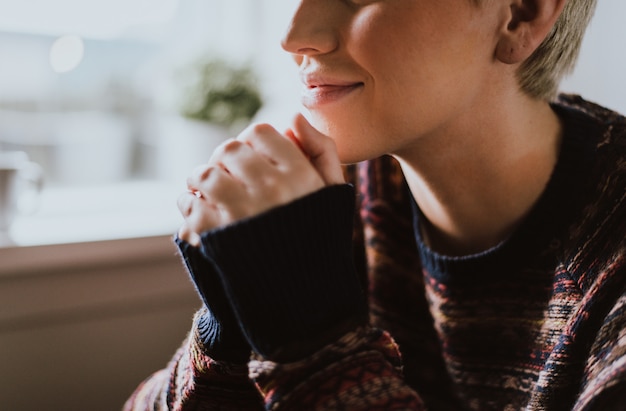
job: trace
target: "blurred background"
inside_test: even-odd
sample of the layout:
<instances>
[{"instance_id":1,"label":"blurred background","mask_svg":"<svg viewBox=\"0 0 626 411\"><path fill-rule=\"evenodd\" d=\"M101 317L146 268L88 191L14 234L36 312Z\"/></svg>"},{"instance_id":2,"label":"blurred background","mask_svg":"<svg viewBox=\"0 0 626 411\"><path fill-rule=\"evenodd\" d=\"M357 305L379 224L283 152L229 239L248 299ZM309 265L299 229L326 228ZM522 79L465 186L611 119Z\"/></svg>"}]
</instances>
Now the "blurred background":
<instances>
[{"instance_id":1,"label":"blurred background","mask_svg":"<svg viewBox=\"0 0 626 411\"><path fill-rule=\"evenodd\" d=\"M251 120L269 121L282 128L299 108L297 71L279 45L280 37L297 2L292 0L84 0L0 0L0 150L21 150L44 168L45 189L36 214L17 221L12 230L12 240L20 245L55 241L37 230L29 222L59 214L58 205L84 205L95 211L116 205L105 199L94 200L103 192L106 198L116 197L128 209L149 208L164 200L154 192L167 193L171 210L176 196L174 191L184 189L185 178L194 166L206 160L217 142L234 135ZM623 79L626 56L623 52L625 32L619 21L626 6L617 0L603 0L586 39L578 70L562 84L564 90L577 92L617 110L626 111L626 91ZM81 225L91 233L67 232L67 241L96 238L99 229L91 225ZM217 89L220 94L207 98L206 91ZM174 227L174 222L170 220L160 230Z\"/></svg>"},{"instance_id":2,"label":"blurred background","mask_svg":"<svg viewBox=\"0 0 626 411\"><path fill-rule=\"evenodd\" d=\"M17 216L5 241L25 245L75 241L140 234L174 229L178 222L173 212L176 199L193 167L207 160L214 147L225 138L233 136L253 119L273 122L278 127L284 127L299 109L297 71L288 55L281 50L279 42L295 2L290 0L11 0L0 0L0 151L23 151L44 169L45 183L34 214ZM86 224L62 224L70 227L60 231L57 224L65 215L103 212L111 209L171 211L142 229L147 220L136 216L117 223L117 233L105 218Z\"/></svg>"},{"instance_id":3,"label":"blurred background","mask_svg":"<svg viewBox=\"0 0 626 411\"><path fill-rule=\"evenodd\" d=\"M200 303L171 244L171 237L181 222L175 202L192 167L207 160L215 146L252 121L269 121L281 130L300 109L297 71L290 57L281 50L279 42L297 0L0 0L0 151L22 151L44 171L43 191L24 197L26 205L0 237L0 410L116 410L144 377L164 366L184 337ZM626 1L602 0L586 37L578 67L562 85L562 91L579 93L592 100L626 114L626 29L622 21L626 11Z\"/></svg>"}]
</instances>

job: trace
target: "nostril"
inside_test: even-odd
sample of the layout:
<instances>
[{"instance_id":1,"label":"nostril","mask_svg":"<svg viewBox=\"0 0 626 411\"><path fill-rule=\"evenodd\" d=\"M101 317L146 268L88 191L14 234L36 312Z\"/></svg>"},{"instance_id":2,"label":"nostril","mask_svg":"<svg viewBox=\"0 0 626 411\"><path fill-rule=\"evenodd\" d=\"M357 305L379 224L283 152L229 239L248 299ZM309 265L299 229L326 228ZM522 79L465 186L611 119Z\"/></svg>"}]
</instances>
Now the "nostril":
<instances>
[{"instance_id":1,"label":"nostril","mask_svg":"<svg viewBox=\"0 0 626 411\"><path fill-rule=\"evenodd\" d=\"M316 48L312 47L302 47L297 50L297 54L301 55L305 55L316 54L320 52L320 50Z\"/></svg>"}]
</instances>

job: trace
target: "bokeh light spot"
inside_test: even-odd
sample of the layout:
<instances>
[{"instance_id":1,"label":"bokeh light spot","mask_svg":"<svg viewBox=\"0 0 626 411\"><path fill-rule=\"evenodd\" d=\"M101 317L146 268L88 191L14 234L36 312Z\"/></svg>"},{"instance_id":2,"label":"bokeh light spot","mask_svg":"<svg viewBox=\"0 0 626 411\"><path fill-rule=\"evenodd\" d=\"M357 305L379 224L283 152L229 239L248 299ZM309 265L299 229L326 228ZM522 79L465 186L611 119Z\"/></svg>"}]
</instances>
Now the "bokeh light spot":
<instances>
[{"instance_id":1,"label":"bokeh light spot","mask_svg":"<svg viewBox=\"0 0 626 411\"><path fill-rule=\"evenodd\" d=\"M53 70L58 73L65 73L73 70L80 65L84 56L84 43L81 37L73 35L67 35L58 38L52 45L50 51L50 63Z\"/></svg>"}]
</instances>

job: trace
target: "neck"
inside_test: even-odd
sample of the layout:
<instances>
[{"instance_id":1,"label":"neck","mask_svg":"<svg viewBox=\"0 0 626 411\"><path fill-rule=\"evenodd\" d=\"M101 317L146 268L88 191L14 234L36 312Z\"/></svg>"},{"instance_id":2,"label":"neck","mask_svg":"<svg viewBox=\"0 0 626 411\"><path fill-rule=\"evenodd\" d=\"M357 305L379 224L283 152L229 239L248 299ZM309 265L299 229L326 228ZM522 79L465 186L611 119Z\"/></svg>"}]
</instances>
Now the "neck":
<instances>
[{"instance_id":1,"label":"neck","mask_svg":"<svg viewBox=\"0 0 626 411\"><path fill-rule=\"evenodd\" d=\"M427 221L421 227L423 236L433 250L445 255L465 255L486 250L507 238L539 198L549 180L557 160L560 145L561 127L558 118L547 102L534 100L516 93L508 99L500 99L497 104L483 104L488 110L481 111L479 107L474 106L466 119L460 118L449 129L424 137L408 150L395 154L401 165L412 193Z\"/></svg>"}]
</instances>

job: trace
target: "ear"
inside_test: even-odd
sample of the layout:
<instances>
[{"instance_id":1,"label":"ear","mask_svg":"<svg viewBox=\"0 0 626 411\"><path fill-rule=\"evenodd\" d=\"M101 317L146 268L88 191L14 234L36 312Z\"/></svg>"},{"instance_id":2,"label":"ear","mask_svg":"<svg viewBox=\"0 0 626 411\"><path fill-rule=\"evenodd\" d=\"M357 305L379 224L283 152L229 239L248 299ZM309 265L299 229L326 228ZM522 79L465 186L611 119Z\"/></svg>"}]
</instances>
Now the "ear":
<instances>
[{"instance_id":1,"label":"ear","mask_svg":"<svg viewBox=\"0 0 626 411\"><path fill-rule=\"evenodd\" d=\"M560 15L567 0L510 0L510 10L507 14L507 20L500 34L496 49L496 58L506 64L514 64L523 62L539 47L554 25Z\"/></svg>"}]
</instances>

